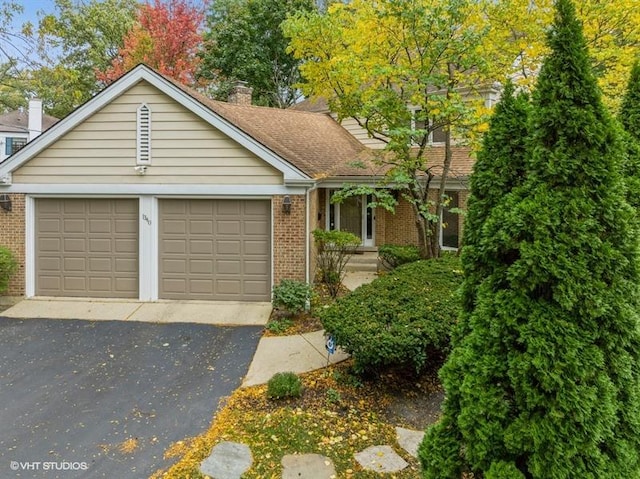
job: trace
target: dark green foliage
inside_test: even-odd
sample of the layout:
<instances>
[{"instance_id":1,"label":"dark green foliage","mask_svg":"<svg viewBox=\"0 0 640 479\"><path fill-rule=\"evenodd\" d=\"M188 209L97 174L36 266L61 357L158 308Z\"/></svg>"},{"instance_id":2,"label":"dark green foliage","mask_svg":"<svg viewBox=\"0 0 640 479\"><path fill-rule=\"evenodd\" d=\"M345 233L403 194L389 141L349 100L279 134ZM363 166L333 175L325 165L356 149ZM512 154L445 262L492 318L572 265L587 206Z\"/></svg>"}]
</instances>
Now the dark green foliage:
<instances>
[{"instance_id":1,"label":"dark green foliage","mask_svg":"<svg viewBox=\"0 0 640 479\"><path fill-rule=\"evenodd\" d=\"M273 307L285 311L290 315L294 315L303 311L309 302L311 297L311 287L308 283L299 281L284 279L278 285L273 287L272 294L272 303Z\"/></svg>"},{"instance_id":2,"label":"dark green foliage","mask_svg":"<svg viewBox=\"0 0 640 479\"><path fill-rule=\"evenodd\" d=\"M448 350L451 329L460 310L456 292L462 278L458 257L446 256L438 259L424 260L404 265L345 296L328 308L320 312L320 318L326 331L334 335L337 344L354 357L356 370L378 371L391 366L409 366L418 371L424 366L429 355Z\"/></svg>"},{"instance_id":3,"label":"dark green foliage","mask_svg":"<svg viewBox=\"0 0 640 479\"><path fill-rule=\"evenodd\" d=\"M622 102L619 118L624 129L623 136L626 149L626 154L623 171L627 187L627 198L630 204L637 209L640 208L640 59L633 66L625 95Z\"/></svg>"},{"instance_id":4,"label":"dark green foliage","mask_svg":"<svg viewBox=\"0 0 640 479\"><path fill-rule=\"evenodd\" d=\"M318 279L327 286L328 291L333 298L337 297L343 277L346 264L355 251L356 248L361 242L360 238L350 232L335 230L327 230L317 229L312 232L314 238L317 252L316 257L316 266Z\"/></svg>"},{"instance_id":5,"label":"dark green foliage","mask_svg":"<svg viewBox=\"0 0 640 479\"><path fill-rule=\"evenodd\" d=\"M393 269L403 264L414 262L420 260L420 252L418 247L413 245L402 245L386 244L380 246L378 249L378 255L384 267L388 269Z\"/></svg>"},{"instance_id":6,"label":"dark green foliage","mask_svg":"<svg viewBox=\"0 0 640 479\"><path fill-rule=\"evenodd\" d=\"M253 90L254 104L284 108L290 106L296 102L300 94L294 85L301 80L298 68L300 62L287 52L288 41L279 27L289 14L300 11L311 11L315 8L312 0L217 0L212 2L207 21L207 29L204 35L205 43L200 72L203 77L217 83L219 99L226 100L225 96L231 83L237 80L246 81Z\"/></svg>"},{"instance_id":7,"label":"dark green foliage","mask_svg":"<svg viewBox=\"0 0 640 479\"><path fill-rule=\"evenodd\" d=\"M17 267L17 263L13 255L10 250L4 247L0 247L0 293L6 291L8 287L12 274L14 273Z\"/></svg>"},{"instance_id":8,"label":"dark green foliage","mask_svg":"<svg viewBox=\"0 0 640 479\"><path fill-rule=\"evenodd\" d=\"M462 289L462 305L464 314L472 311L475 303L476 289L481 282L497 264L495 258L487 258L486 253L479 245L483 232L482 228L491 210L513 189L523 184L526 174L526 156L528 137L528 123L531 108L528 95L523 93L516 95L514 86L509 80L505 86L500 102L496 107L490 122L490 128L483 139L482 149L478 152L473 173L470 179L470 196L467 203L468 212L465 221L463 244L461 255L465 278Z\"/></svg>"},{"instance_id":9,"label":"dark green foliage","mask_svg":"<svg viewBox=\"0 0 640 479\"><path fill-rule=\"evenodd\" d=\"M631 73L626 92L621 105L620 114L620 120L626 131L628 131L636 140L640 141L640 59L634 63Z\"/></svg>"},{"instance_id":10,"label":"dark green foliage","mask_svg":"<svg viewBox=\"0 0 640 479\"><path fill-rule=\"evenodd\" d=\"M297 398L301 396L303 388L300 378L294 372L284 372L280 373L276 373L267 383L267 397L270 399Z\"/></svg>"},{"instance_id":11,"label":"dark green foliage","mask_svg":"<svg viewBox=\"0 0 640 479\"><path fill-rule=\"evenodd\" d=\"M465 334L459 336L441 375L447 393L442 421L428 431L419 452L425 478L459 478L462 471L472 471L475 477L510 479L631 478L640 477L640 338L637 317L639 273L638 243L633 211L625 200L621 171L623 156L618 131L602 105L575 10L570 0L557 0L555 24L549 35L551 52L543 64L534 98L525 183L505 196L488 212L476 241L481 257L490 261L475 291L475 301L466 320Z\"/></svg>"}]
</instances>

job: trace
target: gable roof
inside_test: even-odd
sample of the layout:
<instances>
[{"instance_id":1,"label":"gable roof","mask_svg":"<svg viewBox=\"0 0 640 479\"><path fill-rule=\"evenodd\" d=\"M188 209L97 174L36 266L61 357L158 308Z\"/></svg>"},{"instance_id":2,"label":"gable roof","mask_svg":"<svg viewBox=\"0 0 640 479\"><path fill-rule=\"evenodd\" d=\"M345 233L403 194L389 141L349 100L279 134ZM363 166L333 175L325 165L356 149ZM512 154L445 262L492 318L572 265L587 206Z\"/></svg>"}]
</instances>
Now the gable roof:
<instances>
[{"instance_id":1,"label":"gable roof","mask_svg":"<svg viewBox=\"0 0 640 479\"><path fill-rule=\"evenodd\" d=\"M308 174L287 159L282 157L271 149L215 111L208 105L197 99L195 94L188 93L184 87L179 87L171 81L144 65L138 65L77 109L2 163L0 163L0 176L7 185L8 180L4 180L14 171L92 115L141 81L147 82L234 140L282 173L286 184L310 184L314 181Z\"/></svg>"},{"instance_id":2,"label":"gable roof","mask_svg":"<svg viewBox=\"0 0 640 479\"><path fill-rule=\"evenodd\" d=\"M29 117L28 112L23 109L18 109L0 116L0 132L15 133L29 133L28 124L28 119ZM42 132L50 128L59 121L58 119L49 115L43 115L42 122Z\"/></svg>"}]
</instances>

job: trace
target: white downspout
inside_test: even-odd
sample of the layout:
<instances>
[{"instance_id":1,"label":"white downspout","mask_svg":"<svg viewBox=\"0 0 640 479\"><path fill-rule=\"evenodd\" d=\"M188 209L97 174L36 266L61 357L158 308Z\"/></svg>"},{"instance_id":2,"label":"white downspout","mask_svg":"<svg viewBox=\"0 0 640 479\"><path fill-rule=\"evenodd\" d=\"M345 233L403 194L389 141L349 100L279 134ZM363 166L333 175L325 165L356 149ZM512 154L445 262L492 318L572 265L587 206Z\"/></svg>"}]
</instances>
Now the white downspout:
<instances>
[{"instance_id":1,"label":"white downspout","mask_svg":"<svg viewBox=\"0 0 640 479\"><path fill-rule=\"evenodd\" d=\"M308 285L310 282L310 244L311 240L310 223L309 212L310 214L310 193L318 188L316 184L314 186L306 189L306 198L305 205L306 203L305 226L305 260L306 264L305 271L305 281Z\"/></svg>"}]
</instances>

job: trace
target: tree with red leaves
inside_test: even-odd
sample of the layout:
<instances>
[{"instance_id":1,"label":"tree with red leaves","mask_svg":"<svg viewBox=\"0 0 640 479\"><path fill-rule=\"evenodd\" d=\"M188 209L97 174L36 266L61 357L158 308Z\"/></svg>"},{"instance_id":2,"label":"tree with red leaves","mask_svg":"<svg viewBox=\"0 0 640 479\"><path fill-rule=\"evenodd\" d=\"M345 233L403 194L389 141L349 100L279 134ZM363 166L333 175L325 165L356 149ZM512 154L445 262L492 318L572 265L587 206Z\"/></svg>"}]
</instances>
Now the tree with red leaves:
<instances>
[{"instance_id":1,"label":"tree with red leaves","mask_svg":"<svg viewBox=\"0 0 640 479\"><path fill-rule=\"evenodd\" d=\"M124 38L124 44L109 68L96 74L97 78L106 84L112 83L137 64L143 63L155 69L159 72L184 84L191 85L195 83L195 72L200 61L197 52L202 42L202 36L199 30L204 18L204 8L192 5L186 0L154 0L153 3L145 3L140 6L137 13L137 21Z\"/></svg>"}]
</instances>

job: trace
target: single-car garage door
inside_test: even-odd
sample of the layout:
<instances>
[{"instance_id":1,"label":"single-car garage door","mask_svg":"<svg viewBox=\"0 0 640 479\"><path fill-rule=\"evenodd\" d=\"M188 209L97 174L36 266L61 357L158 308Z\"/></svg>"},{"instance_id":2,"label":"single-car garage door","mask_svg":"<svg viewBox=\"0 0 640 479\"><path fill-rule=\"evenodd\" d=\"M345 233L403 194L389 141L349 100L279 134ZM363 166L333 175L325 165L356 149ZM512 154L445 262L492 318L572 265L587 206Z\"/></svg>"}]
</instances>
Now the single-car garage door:
<instances>
[{"instance_id":1,"label":"single-car garage door","mask_svg":"<svg viewBox=\"0 0 640 479\"><path fill-rule=\"evenodd\" d=\"M160 200L159 249L159 298L170 299L234 300L243 301L270 301L270 202L266 200L243 200L166 199Z\"/></svg>"},{"instance_id":2,"label":"single-car garage door","mask_svg":"<svg viewBox=\"0 0 640 479\"><path fill-rule=\"evenodd\" d=\"M60 199L42 198L35 201L36 221L36 294L47 296L138 298L138 199Z\"/></svg>"}]
</instances>

